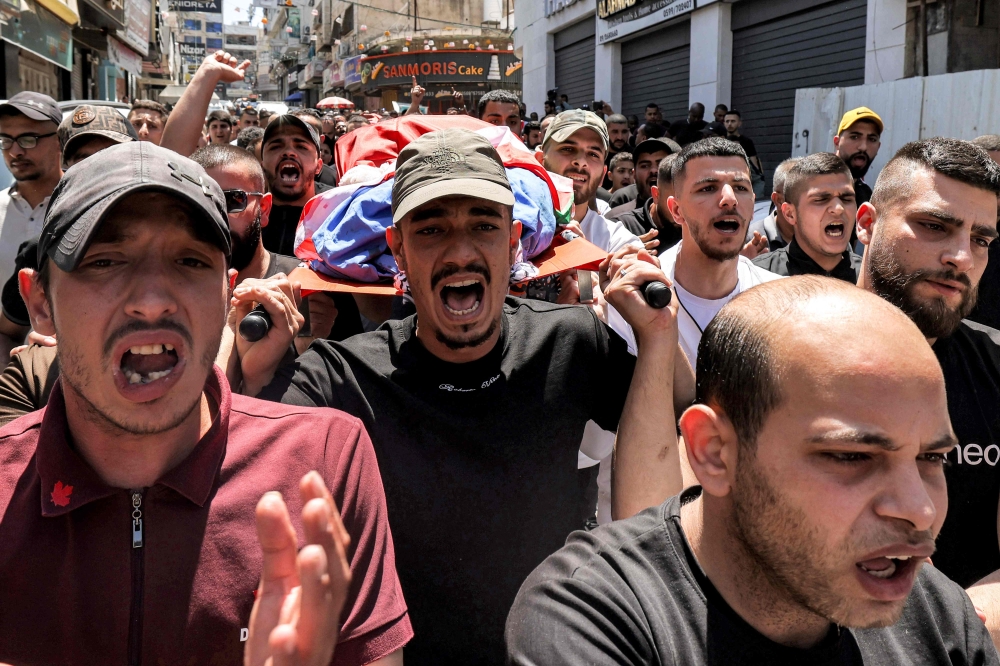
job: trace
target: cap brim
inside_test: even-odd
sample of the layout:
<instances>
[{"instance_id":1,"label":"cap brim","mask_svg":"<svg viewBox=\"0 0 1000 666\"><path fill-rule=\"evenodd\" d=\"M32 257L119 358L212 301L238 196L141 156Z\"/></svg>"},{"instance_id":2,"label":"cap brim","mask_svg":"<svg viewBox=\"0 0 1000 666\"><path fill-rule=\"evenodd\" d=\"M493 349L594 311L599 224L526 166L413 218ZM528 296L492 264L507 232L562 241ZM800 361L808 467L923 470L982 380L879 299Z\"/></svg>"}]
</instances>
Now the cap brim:
<instances>
[{"instance_id":1,"label":"cap brim","mask_svg":"<svg viewBox=\"0 0 1000 666\"><path fill-rule=\"evenodd\" d=\"M515 201L513 191L495 182L481 179L469 178L454 179L436 182L423 187L412 192L399 202L393 214L393 224L397 223L410 212L428 202L448 196L463 196L483 199L505 205L514 205Z\"/></svg>"},{"instance_id":2,"label":"cap brim","mask_svg":"<svg viewBox=\"0 0 1000 666\"><path fill-rule=\"evenodd\" d=\"M6 110L13 110L28 117L33 120L40 121L49 121L59 123L46 114L39 111L37 109L27 105L8 102L0 105L0 113Z\"/></svg>"},{"instance_id":3,"label":"cap brim","mask_svg":"<svg viewBox=\"0 0 1000 666\"><path fill-rule=\"evenodd\" d=\"M545 143L555 140L559 144L565 141L576 132L582 130L589 130L601 138L605 148L608 149L608 142L597 127L586 123L575 123L561 128L555 131L546 139Z\"/></svg>"},{"instance_id":4,"label":"cap brim","mask_svg":"<svg viewBox=\"0 0 1000 666\"><path fill-rule=\"evenodd\" d=\"M102 136L113 140L119 143L123 143L134 140L131 136L117 132L106 130L94 130L92 131L86 131L73 135L67 142L63 149L64 156L78 143L80 139L96 136Z\"/></svg>"},{"instance_id":5,"label":"cap brim","mask_svg":"<svg viewBox=\"0 0 1000 666\"><path fill-rule=\"evenodd\" d=\"M160 184L140 183L119 190L109 195L91 207L64 232L58 243L49 248L48 256L62 271L69 272L75 270L84 256L91 240L111 208L128 196L140 192L161 192L184 199L207 218L211 218L211 214L202 201L179 190L167 188ZM224 249L228 258L231 254L231 240L228 233L223 234L221 228L210 220L221 250Z\"/></svg>"}]
</instances>

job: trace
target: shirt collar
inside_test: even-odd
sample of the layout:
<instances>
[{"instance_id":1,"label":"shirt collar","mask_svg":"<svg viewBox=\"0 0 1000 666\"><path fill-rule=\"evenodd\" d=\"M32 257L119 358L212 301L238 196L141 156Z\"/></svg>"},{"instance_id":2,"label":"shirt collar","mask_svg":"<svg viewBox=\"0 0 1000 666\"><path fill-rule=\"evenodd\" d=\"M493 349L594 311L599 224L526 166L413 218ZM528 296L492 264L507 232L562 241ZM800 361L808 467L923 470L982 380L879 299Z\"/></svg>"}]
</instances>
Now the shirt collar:
<instances>
[{"instance_id":1,"label":"shirt collar","mask_svg":"<svg viewBox=\"0 0 1000 666\"><path fill-rule=\"evenodd\" d=\"M840 261L834 269L828 272L811 258L801 247L794 236L787 247L789 261L798 264L802 269L802 273L844 278L848 275L852 282L855 274L849 249L845 250Z\"/></svg>"},{"instance_id":2,"label":"shirt collar","mask_svg":"<svg viewBox=\"0 0 1000 666\"><path fill-rule=\"evenodd\" d=\"M54 385L41 422L36 455L36 466L41 482L41 503L42 515L48 517L62 515L91 502L108 496L121 490L107 485L71 446L66 417L66 406L60 380ZM231 392L226 379L219 368L214 365L205 386L205 391L210 401L217 406L217 413L209 430L192 451L181 463L158 479L155 485L165 485L199 506L203 506L214 488L227 445L231 404Z\"/></svg>"}]
</instances>

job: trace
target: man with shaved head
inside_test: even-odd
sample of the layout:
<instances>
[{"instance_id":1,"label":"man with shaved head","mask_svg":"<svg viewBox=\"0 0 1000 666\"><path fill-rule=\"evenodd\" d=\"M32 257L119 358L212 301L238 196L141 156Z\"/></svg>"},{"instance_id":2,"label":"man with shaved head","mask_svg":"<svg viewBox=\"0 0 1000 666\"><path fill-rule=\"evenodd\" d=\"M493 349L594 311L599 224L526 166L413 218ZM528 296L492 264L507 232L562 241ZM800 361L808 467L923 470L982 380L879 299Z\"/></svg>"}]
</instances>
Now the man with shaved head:
<instances>
[{"instance_id":1,"label":"man with shaved head","mask_svg":"<svg viewBox=\"0 0 1000 666\"><path fill-rule=\"evenodd\" d=\"M688 458L699 484L632 518L571 536L565 547L547 559L524 583L507 620L508 664L898 664L931 663L998 664L997 655L964 590L926 563L948 508L943 462L956 441L948 417L944 378L921 331L895 307L844 282L816 276L799 276L758 286L728 303L706 328L699 350L697 401L679 419ZM865 345L842 344L861 334Z\"/></svg>"},{"instance_id":2,"label":"man with shaved head","mask_svg":"<svg viewBox=\"0 0 1000 666\"><path fill-rule=\"evenodd\" d=\"M883 169L876 183L871 201L860 206L857 224L859 240L866 245L859 285L896 305L911 318L931 344L945 376L950 415L959 444L949 456L948 489L951 510L939 540L934 565L964 587L1000 568L997 532L997 509L1000 498L1000 421L997 417L1000 393L1000 332L964 319L976 303L977 288L988 262L988 249L997 237L997 196L1000 191L1000 170L985 151L967 141L938 138L905 144Z\"/></svg>"}]
</instances>

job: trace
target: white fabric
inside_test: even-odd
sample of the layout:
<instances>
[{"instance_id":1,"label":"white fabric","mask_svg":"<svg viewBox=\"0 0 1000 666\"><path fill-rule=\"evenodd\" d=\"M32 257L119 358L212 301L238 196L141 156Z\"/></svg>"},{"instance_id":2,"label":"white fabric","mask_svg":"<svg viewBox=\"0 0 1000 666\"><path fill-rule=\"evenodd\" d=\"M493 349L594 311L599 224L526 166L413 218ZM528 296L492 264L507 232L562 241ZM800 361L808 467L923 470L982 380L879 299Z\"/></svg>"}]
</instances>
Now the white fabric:
<instances>
[{"instance_id":1,"label":"white fabric","mask_svg":"<svg viewBox=\"0 0 1000 666\"><path fill-rule=\"evenodd\" d=\"M13 275L18 248L22 243L39 235L42 227L49 198L45 197L41 203L34 208L16 192L16 184L8 189L0 192L0 283L4 282Z\"/></svg>"},{"instance_id":2,"label":"white fabric","mask_svg":"<svg viewBox=\"0 0 1000 666\"><path fill-rule=\"evenodd\" d=\"M598 213L603 216L607 214L611 207L610 207L609 203L601 199L596 199L596 205Z\"/></svg>"},{"instance_id":3,"label":"white fabric","mask_svg":"<svg viewBox=\"0 0 1000 666\"><path fill-rule=\"evenodd\" d=\"M674 283L674 288L680 302L685 307L679 308L678 319L678 330L681 347L693 367L696 367L697 351L703 330L722 307L737 295L757 285L783 277L765 270L755 265L747 257L739 256L737 266L738 282L733 292L720 299L710 300L698 298L682 287L675 279L675 266L683 241L660 254L661 269Z\"/></svg>"},{"instance_id":4,"label":"white fabric","mask_svg":"<svg viewBox=\"0 0 1000 666\"><path fill-rule=\"evenodd\" d=\"M627 244L634 244L641 247L642 243L639 238L627 229L621 222L608 220L595 210L588 209L587 215L580 221L580 225L586 239L595 245L610 253L615 251Z\"/></svg>"}]
</instances>

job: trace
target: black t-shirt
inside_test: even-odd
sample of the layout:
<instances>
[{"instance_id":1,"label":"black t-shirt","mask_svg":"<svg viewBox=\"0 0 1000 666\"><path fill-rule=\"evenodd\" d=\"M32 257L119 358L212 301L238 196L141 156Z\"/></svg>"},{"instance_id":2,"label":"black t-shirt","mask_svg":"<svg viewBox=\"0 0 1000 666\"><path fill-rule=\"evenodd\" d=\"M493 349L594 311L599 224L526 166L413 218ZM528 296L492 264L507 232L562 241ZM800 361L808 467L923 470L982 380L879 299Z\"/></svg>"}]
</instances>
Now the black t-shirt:
<instances>
[{"instance_id":1,"label":"black t-shirt","mask_svg":"<svg viewBox=\"0 0 1000 666\"><path fill-rule=\"evenodd\" d=\"M975 309L969 314L968 319L993 328L1000 328L1000 242L994 242L989 245L988 256L988 264L978 286L978 300Z\"/></svg>"},{"instance_id":2,"label":"black t-shirt","mask_svg":"<svg viewBox=\"0 0 1000 666\"><path fill-rule=\"evenodd\" d=\"M406 649L406 664L497 663L503 660L503 624L520 584L537 565L562 546L569 532L582 527L577 462L580 443L588 419L613 432L617 427L635 363L624 341L599 321L589 308L507 298L499 342L482 360L464 364L445 363L430 354L415 336L416 316L386 322L378 330L338 343L316 342L288 369L281 370L259 397L299 405L336 407L362 419L371 437L383 480L398 570L416 636Z\"/></svg>"},{"instance_id":3,"label":"black t-shirt","mask_svg":"<svg viewBox=\"0 0 1000 666\"><path fill-rule=\"evenodd\" d=\"M865 183L862 179L855 179L854 184L856 202L857 206L869 202L872 194L872 188Z\"/></svg>"},{"instance_id":4,"label":"black t-shirt","mask_svg":"<svg viewBox=\"0 0 1000 666\"><path fill-rule=\"evenodd\" d=\"M692 122L683 119L672 124L669 129L670 136L682 147L700 140L704 138L701 132L708 124L705 120L699 120Z\"/></svg>"},{"instance_id":5,"label":"black t-shirt","mask_svg":"<svg viewBox=\"0 0 1000 666\"><path fill-rule=\"evenodd\" d=\"M949 501L947 517L938 539L933 561L938 568L962 586L967 587L1000 567L997 525L998 503L1000 499L1000 345L1000 331L966 320L951 337L936 340L933 349L943 369L950 417L959 444L948 457L950 464L945 468Z\"/></svg>"},{"instance_id":6,"label":"black t-shirt","mask_svg":"<svg viewBox=\"0 0 1000 666\"><path fill-rule=\"evenodd\" d=\"M754 264L773 273L784 276L807 275L818 275L840 279L856 285L862 260L862 257L846 249L840 261L832 271L827 271L805 252L793 237L792 241L785 247L761 255L752 260Z\"/></svg>"},{"instance_id":7,"label":"black t-shirt","mask_svg":"<svg viewBox=\"0 0 1000 666\"><path fill-rule=\"evenodd\" d=\"M742 135L738 137L727 136L728 139L740 144L748 158L756 156L757 152L753 141L748 137Z\"/></svg>"},{"instance_id":8,"label":"black t-shirt","mask_svg":"<svg viewBox=\"0 0 1000 666\"><path fill-rule=\"evenodd\" d=\"M674 665L824 665L1000 664L990 637L964 591L928 564L921 569L900 620L892 627L860 630L832 627L827 637L810 650L785 647L760 634L728 605L705 575L689 547L680 522L680 505L697 497L701 488L695 487L629 519L570 536L565 547L544 562L523 585L507 621L506 638L509 665Z\"/></svg>"},{"instance_id":9,"label":"black t-shirt","mask_svg":"<svg viewBox=\"0 0 1000 666\"><path fill-rule=\"evenodd\" d=\"M638 195L637 185L633 184L623 187L612 194L609 204L612 209L629 202L637 199ZM639 202L637 205L641 205ZM645 203L644 201L640 203Z\"/></svg>"},{"instance_id":10,"label":"black t-shirt","mask_svg":"<svg viewBox=\"0 0 1000 666\"><path fill-rule=\"evenodd\" d=\"M293 206L274 204L271 209L267 226L262 229L262 236L264 247L269 251L289 256L294 255L294 242L296 229L304 206ZM315 194L330 190L329 186L319 181L314 181Z\"/></svg>"},{"instance_id":11,"label":"black t-shirt","mask_svg":"<svg viewBox=\"0 0 1000 666\"><path fill-rule=\"evenodd\" d=\"M679 226L671 222L664 223L658 219L654 221L651 209L653 201L649 199L644 206L614 216L608 215L608 219L619 221L630 231L640 237L654 228L660 229L656 239L661 242L655 249L661 254L682 240L682 232Z\"/></svg>"}]
</instances>

